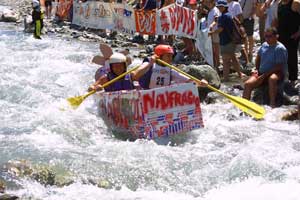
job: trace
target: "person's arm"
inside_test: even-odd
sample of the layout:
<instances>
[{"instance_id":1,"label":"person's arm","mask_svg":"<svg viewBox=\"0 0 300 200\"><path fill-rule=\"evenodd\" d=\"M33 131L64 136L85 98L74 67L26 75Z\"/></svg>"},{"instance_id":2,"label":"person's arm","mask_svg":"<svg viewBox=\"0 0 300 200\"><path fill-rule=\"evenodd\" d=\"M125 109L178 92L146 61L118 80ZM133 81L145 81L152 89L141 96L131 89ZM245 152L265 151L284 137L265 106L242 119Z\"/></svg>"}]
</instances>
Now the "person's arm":
<instances>
[{"instance_id":1,"label":"person's arm","mask_svg":"<svg viewBox=\"0 0 300 200\"><path fill-rule=\"evenodd\" d=\"M251 2L253 3L252 8L251 16L254 17L256 13L257 7L256 1Z\"/></svg>"},{"instance_id":2,"label":"person's arm","mask_svg":"<svg viewBox=\"0 0 300 200\"><path fill-rule=\"evenodd\" d=\"M149 62L146 62L142 63L142 65L136 70L132 72L131 73L131 77L132 81L138 81L150 68L153 64L154 64L157 57L155 56L156 55L152 56Z\"/></svg>"},{"instance_id":3,"label":"person's arm","mask_svg":"<svg viewBox=\"0 0 300 200\"><path fill-rule=\"evenodd\" d=\"M259 70L260 64L261 59L259 54L257 54L255 61L255 65L257 72Z\"/></svg>"},{"instance_id":4,"label":"person's arm","mask_svg":"<svg viewBox=\"0 0 300 200\"><path fill-rule=\"evenodd\" d=\"M212 31L213 30L216 25L217 27L217 22L215 20L210 24L209 29L209 31Z\"/></svg>"},{"instance_id":5,"label":"person's arm","mask_svg":"<svg viewBox=\"0 0 300 200\"><path fill-rule=\"evenodd\" d=\"M107 75L104 75L100 77L94 84L90 85L90 88L89 86L88 91L90 91L94 90L98 91L103 89L102 85L107 82L109 81L107 77Z\"/></svg>"},{"instance_id":6,"label":"person's arm","mask_svg":"<svg viewBox=\"0 0 300 200\"><path fill-rule=\"evenodd\" d=\"M235 9L234 7L235 13L235 17L237 17L240 23L243 23L243 12L240 4L237 2L235 5Z\"/></svg>"},{"instance_id":7,"label":"person's arm","mask_svg":"<svg viewBox=\"0 0 300 200\"><path fill-rule=\"evenodd\" d=\"M236 16L241 24L242 22L243 24L243 19L244 21L243 17L242 13L237 15Z\"/></svg>"},{"instance_id":8,"label":"person's arm","mask_svg":"<svg viewBox=\"0 0 300 200\"><path fill-rule=\"evenodd\" d=\"M266 2L262 3L260 2L256 4L256 15L259 17L263 17L266 13L265 14L267 7L268 9L270 5L272 1L273 0L267 0Z\"/></svg>"},{"instance_id":9,"label":"person's arm","mask_svg":"<svg viewBox=\"0 0 300 200\"><path fill-rule=\"evenodd\" d=\"M208 34L210 35L214 33L218 33L218 34L222 32L224 29L223 27L219 27L215 30L209 31Z\"/></svg>"}]
</instances>

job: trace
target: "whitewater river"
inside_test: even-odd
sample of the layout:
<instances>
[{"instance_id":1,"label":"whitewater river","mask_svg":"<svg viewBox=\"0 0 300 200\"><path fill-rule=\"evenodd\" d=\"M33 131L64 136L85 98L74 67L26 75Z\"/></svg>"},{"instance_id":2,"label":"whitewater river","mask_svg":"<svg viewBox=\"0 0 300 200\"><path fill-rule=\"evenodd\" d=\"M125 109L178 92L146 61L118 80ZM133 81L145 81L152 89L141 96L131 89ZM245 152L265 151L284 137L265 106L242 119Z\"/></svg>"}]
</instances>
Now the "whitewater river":
<instances>
[{"instance_id":1,"label":"whitewater river","mask_svg":"<svg viewBox=\"0 0 300 200\"><path fill-rule=\"evenodd\" d=\"M191 132L179 139L177 145L162 145L152 141L140 140L133 142L116 139L96 113L93 98L89 98L76 110L61 110L67 97L84 94L88 86L92 83L96 66L90 63L91 58L99 52L97 43L84 43L73 40L65 40L51 36L44 36L42 41L33 39L31 34L23 34L22 29L8 24L0 23L0 166L4 166L9 161L25 160L35 165L42 165L57 169L74 181L65 187L47 186L25 176L15 180L10 178L5 171L0 171L0 180L6 180L8 185L7 193L11 193L26 199L49 199L53 200L64 199L139 199L159 200L163 199L182 200L196 199L207 200L300 200L300 148L299 121L285 122L280 120L280 114L294 106L277 108L272 110L266 106L267 113L264 120L257 121L245 116L240 116L240 112L228 101L209 105L201 104L205 128ZM93 182L101 181L110 185L108 189L97 187Z\"/></svg>"}]
</instances>

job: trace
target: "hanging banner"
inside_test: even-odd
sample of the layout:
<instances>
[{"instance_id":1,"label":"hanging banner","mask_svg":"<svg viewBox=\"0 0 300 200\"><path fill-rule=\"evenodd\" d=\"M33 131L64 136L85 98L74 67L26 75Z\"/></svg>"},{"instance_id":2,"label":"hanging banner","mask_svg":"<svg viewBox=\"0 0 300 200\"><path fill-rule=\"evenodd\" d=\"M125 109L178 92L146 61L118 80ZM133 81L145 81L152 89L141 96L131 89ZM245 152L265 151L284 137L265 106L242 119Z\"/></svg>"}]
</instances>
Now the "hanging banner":
<instances>
[{"instance_id":1,"label":"hanging banner","mask_svg":"<svg viewBox=\"0 0 300 200\"><path fill-rule=\"evenodd\" d=\"M72 6L73 2L73 0L59 0L58 4L57 5L56 15L62 20L66 18L68 15Z\"/></svg>"},{"instance_id":2,"label":"hanging banner","mask_svg":"<svg viewBox=\"0 0 300 200\"><path fill-rule=\"evenodd\" d=\"M207 19L203 18L202 19L198 21L197 35L195 45L198 50L210 66L214 66L213 62L213 58L212 43L211 37L208 36L208 30L206 20Z\"/></svg>"},{"instance_id":3,"label":"hanging banner","mask_svg":"<svg viewBox=\"0 0 300 200\"><path fill-rule=\"evenodd\" d=\"M136 31L136 32L149 35L155 35L156 33L156 11L154 10L149 11L141 10L135 10Z\"/></svg>"},{"instance_id":4,"label":"hanging banner","mask_svg":"<svg viewBox=\"0 0 300 200\"><path fill-rule=\"evenodd\" d=\"M156 22L157 20L156 33L159 35L174 35L191 38L195 38L196 36L197 26L197 22L196 18L197 14L197 11L188 8L175 4L171 4L171 5L164 7L161 9L157 11L157 15Z\"/></svg>"},{"instance_id":5,"label":"hanging banner","mask_svg":"<svg viewBox=\"0 0 300 200\"><path fill-rule=\"evenodd\" d=\"M112 29L115 27L113 17L113 11L111 6L110 3L99 2L93 1L88 1L84 3L80 2L80 3L76 2L74 3L73 10L73 19L72 23L81 26L97 29Z\"/></svg>"},{"instance_id":6,"label":"hanging banner","mask_svg":"<svg viewBox=\"0 0 300 200\"><path fill-rule=\"evenodd\" d=\"M112 5L113 10L114 22L114 30L124 33L133 35L136 32L135 21L134 9L132 7L125 4L121 4L117 3Z\"/></svg>"}]
</instances>

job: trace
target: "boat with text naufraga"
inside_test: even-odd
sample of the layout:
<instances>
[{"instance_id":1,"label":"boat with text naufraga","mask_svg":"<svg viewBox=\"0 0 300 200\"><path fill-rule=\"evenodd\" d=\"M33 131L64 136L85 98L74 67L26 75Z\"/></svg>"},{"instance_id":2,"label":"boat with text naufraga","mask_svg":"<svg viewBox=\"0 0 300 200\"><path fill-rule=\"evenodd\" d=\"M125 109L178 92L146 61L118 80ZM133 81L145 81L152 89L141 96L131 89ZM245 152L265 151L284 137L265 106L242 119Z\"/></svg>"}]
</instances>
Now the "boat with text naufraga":
<instances>
[{"instance_id":1,"label":"boat with text naufraga","mask_svg":"<svg viewBox=\"0 0 300 200\"><path fill-rule=\"evenodd\" d=\"M169 86L146 90L136 90L109 92L100 92L95 95L99 113L109 128L113 131L124 134L133 139L142 138L153 139L161 137L167 137L184 133L203 127L203 123L200 104L200 99L198 95L198 89L194 83L183 83Z\"/></svg>"}]
</instances>

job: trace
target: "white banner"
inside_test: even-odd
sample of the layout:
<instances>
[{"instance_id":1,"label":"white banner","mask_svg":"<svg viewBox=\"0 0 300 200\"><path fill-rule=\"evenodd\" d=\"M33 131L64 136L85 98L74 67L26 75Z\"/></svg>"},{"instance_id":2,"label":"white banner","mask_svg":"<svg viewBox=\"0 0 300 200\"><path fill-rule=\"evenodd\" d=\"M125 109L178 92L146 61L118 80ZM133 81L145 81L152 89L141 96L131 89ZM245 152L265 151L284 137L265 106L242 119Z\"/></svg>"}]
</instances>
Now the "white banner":
<instances>
[{"instance_id":1,"label":"white banner","mask_svg":"<svg viewBox=\"0 0 300 200\"><path fill-rule=\"evenodd\" d=\"M73 19L72 23L80 26L98 29L113 29L119 32L125 33L132 34L136 32L134 11L132 7L124 4L114 3L109 3L90 1L86 1L88 2L82 3L74 2L73 11Z\"/></svg>"},{"instance_id":2,"label":"white banner","mask_svg":"<svg viewBox=\"0 0 300 200\"><path fill-rule=\"evenodd\" d=\"M75 1L73 7L73 19L72 23L80 26L98 29L114 29L113 10L111 6L110 3L98 2L92 1L88 1L84 3L79 3Z\"/></svg>"},{"instance_id":3,"label":"white banner","mask_svg":"<svg viewBox=\"0 0 300 200\"><path fill-rule=\"evenodd\" d=\"M113 8L114 22L115 25L114 30L124 33L131 34L133 35L136 31L135 20L134 9L130 6L123 4L113 4L112 7Z\"/></svg>"},{"instance_id":4,"label":"white banner","mask_svg":"<svg viewBox=\"0 0 300 200\"><path fill-rule=\"evenodd\" d=\"M204 25L208 24L205 22L205 18L202 18L202 19L198 21L197 35L195 45L196 47L209 65L214 66L213 63L213 59L212 42L211 37L208 36L208 28Z\"/></svg>"},{"instance_id":5,"label":"white banner","mask_svg":"<svg viewBox=\"0 0 300 200\"><path fill-rule=\"evenodd\" d=\"M157 11L156 20L156 33L159 35L176 35L190 38L194 38L196 37L197 25L197 21L196 19L197 15L197 11L188 8L175 4L171 4L171 5L164 7L161 9Z\"/></svg>"}]
</instances>

